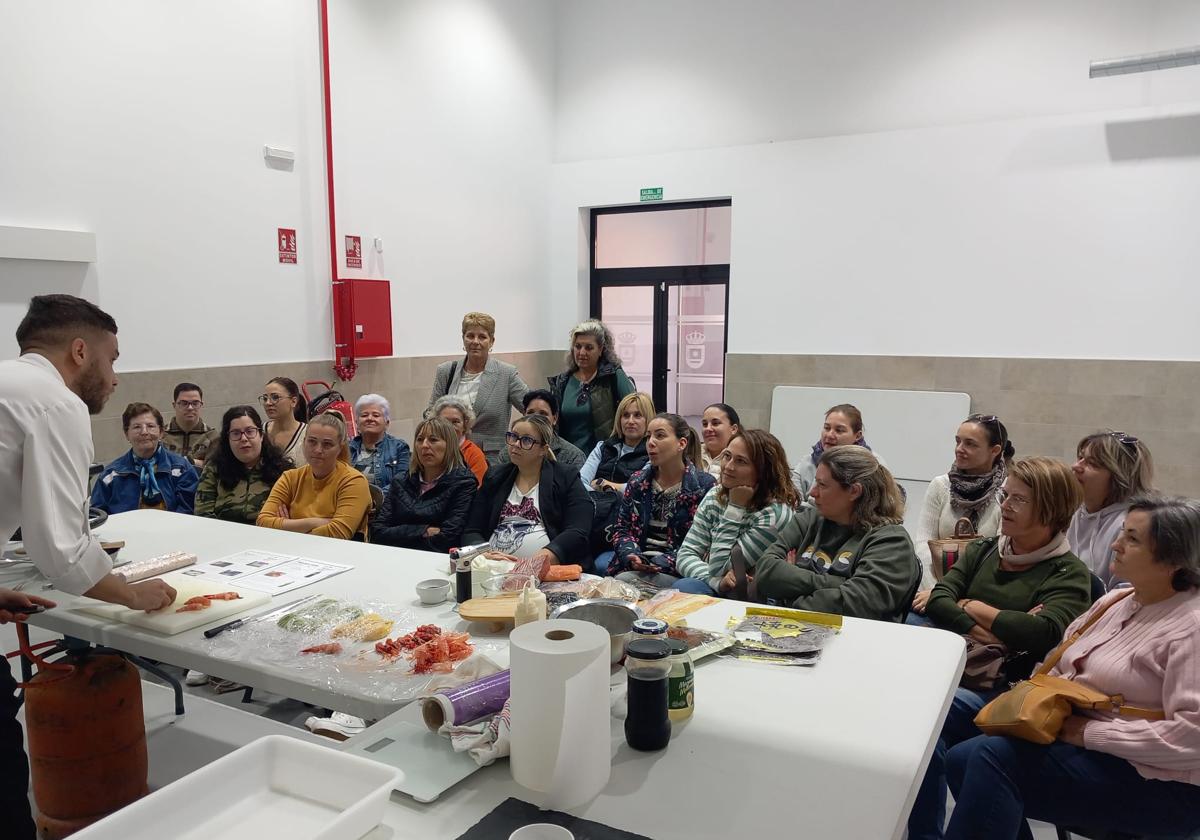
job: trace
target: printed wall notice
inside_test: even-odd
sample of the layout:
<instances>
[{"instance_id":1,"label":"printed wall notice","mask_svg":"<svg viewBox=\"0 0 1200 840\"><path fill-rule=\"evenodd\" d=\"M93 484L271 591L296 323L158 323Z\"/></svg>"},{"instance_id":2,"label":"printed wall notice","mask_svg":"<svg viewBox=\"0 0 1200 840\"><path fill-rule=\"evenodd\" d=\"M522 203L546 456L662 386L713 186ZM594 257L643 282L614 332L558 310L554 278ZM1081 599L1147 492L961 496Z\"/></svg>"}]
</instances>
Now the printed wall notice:
<instances>
[{"instance_id":1,"label":"printed wall notice","mask_svg":"<svg viewBox=\"0 0 1200 840\"><path fill-rule=\"evenodd\" d=\"M295 229L289 229L279 228L277 232L278 256L280 263L289 264L295 264L297 261L297 250L296 233Z\"/></svg>"},{"instance_id":2,"label":"printed wall notice","mask_svg":"<svg viewBox=\"0 0 1200 840\"><path fill-rule=\"evenodd\" d=\"M362 268L362 252L361 237L354 235L346 235L345 240L346 264L347 268Z\"/></svg>"}]
</instances>

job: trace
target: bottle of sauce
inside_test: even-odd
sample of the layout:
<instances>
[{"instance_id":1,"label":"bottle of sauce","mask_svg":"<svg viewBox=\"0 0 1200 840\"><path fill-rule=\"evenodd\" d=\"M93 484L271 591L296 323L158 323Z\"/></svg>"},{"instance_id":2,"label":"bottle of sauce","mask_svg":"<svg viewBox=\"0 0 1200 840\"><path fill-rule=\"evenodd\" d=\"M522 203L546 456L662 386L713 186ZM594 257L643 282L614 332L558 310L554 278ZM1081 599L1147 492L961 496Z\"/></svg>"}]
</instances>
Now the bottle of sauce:
<instances>
[{"instance_id":1,"label":"bottle of sauce","mask_svg":"<svg viewBox=\"0 0 1200 840\"><path fill-rule=\"evenodd\" d=\"M688 644L684 640L668 639L671 652L669 660L671 666L668 676L668 716L673 723L682 721L691 717L694 711L694 667Z\"/></svg>"},{"instance_id":2,"label":"bottle of sauce","mask_svg":"<svg viewBox=\"0 0 1200 840\"><path fill-rule=\"evenodd\" d=\"M625 646L625 664L628 686L628 711L624 726L626 740L631 748L641 751L654 751L662 749L670 742L671 723L668 713L668 677L670 670L670 646L665 640L636 638Z\"/></svg>"}]
</instances>

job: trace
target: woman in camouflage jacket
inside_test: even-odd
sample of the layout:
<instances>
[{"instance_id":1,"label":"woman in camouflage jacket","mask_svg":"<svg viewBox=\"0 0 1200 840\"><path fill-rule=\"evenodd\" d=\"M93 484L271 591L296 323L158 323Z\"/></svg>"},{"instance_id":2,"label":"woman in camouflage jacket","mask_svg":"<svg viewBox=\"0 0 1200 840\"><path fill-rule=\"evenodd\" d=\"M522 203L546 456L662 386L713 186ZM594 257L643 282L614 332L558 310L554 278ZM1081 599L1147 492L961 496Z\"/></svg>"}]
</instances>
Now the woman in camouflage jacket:
<instances>
[{"instance_id":1,"label":"woman in camouflage jacket","mask_svg":"<svg viewBox=\"0 0 1200 840\"><path fill-rule=\"evenodd\" d=\"M259 413L249 405L231 407L223 416L220 439L204 467L195 496L195 515L253 525L279 476L293 465L264 434Z\"/></svg>"}]
</instances>

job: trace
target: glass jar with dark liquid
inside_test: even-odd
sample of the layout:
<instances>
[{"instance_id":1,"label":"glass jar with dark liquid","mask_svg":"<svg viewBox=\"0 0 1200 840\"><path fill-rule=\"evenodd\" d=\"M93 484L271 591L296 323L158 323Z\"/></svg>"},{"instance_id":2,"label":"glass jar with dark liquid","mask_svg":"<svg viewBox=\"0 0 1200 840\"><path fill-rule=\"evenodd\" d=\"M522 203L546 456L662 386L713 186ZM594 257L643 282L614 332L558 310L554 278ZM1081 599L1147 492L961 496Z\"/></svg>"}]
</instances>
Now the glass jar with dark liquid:
<instances>
[{"instance_id":1,"label":"glass jar with dark liquid","mask_svg":"<svg viewBox=\"0 0 1200 840\"><path fill-rule=\"evenodd\" d=\"M670 657L671 649L666 641L655 639L635 639L625 646L625 664L628 686L628 711L624 726L627 744L635 750L654 751L666 747L670 740L671 724L668 713L668 678L671 667Z\"/></svg>"}]
</instances>

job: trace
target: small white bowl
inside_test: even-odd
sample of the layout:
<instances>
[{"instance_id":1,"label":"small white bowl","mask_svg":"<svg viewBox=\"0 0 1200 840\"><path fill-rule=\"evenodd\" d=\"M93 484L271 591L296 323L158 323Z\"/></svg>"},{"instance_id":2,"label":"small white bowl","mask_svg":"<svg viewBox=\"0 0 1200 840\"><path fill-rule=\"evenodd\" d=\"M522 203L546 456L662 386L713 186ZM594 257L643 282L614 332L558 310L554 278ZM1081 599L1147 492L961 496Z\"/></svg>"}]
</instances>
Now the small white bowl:
<instances>
[{"instance_id":1,"label":"small white bowl","mask_svg":"<svg viewBox=\"0 0 1200 840\"><path fill-rule=\"evenodd\" d=\"M418 583L415 589L422 604L429 605L435 605L443 603L450 595L450 581L441 579L428 579Z\"/></svg>"},{"instance_id":2,"label":"small white bowl","mask_svg":"<svg viewBox=\"0 0 1200 840\"><path fill-rule=\"evenodd\" d=\"M570 830L554 824L541 823L526 825L510 834L509 840L573 840L574 836Z\"/></svg>"}]
</instances>

